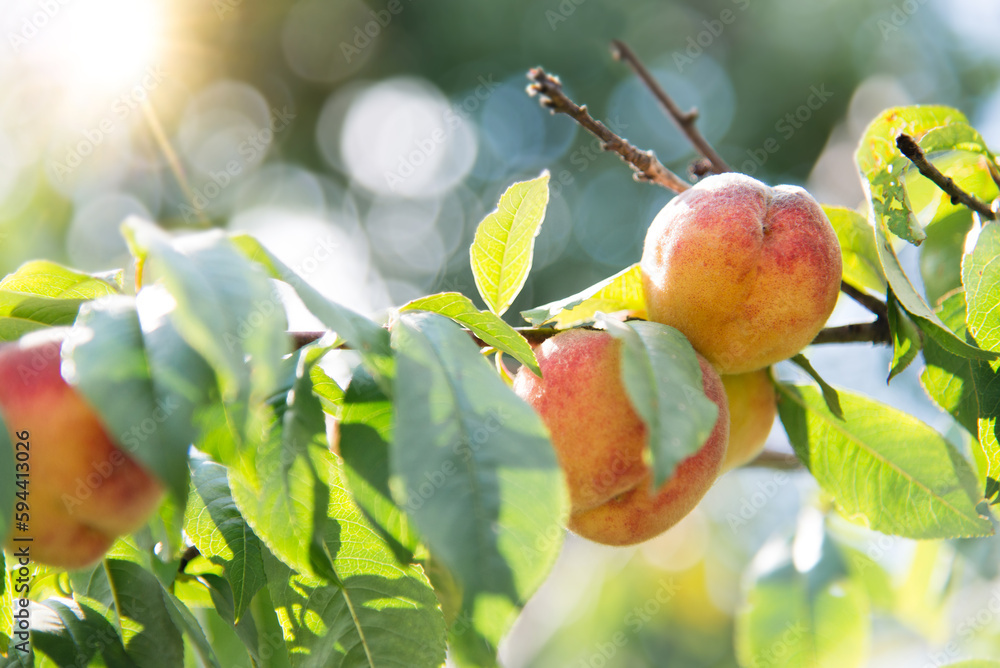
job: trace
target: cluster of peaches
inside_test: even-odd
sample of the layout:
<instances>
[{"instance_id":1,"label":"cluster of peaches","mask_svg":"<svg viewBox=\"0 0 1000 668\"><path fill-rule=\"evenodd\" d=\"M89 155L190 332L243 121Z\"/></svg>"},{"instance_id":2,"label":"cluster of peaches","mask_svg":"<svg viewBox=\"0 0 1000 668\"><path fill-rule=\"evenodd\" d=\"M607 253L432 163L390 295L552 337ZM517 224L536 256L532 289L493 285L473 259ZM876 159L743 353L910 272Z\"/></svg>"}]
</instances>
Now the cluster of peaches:
<instances>
[{"instance_id":1,"label":"cluster of peaches","mask_svg":"<svg viewBox=\"0 0 1000 668\"><path fill-rule=\"evenodd\" d=\"M542 379L523 366L515 376L514 391L537 411L548 428L571 494L570 529L587 539L610 545L633 545L662 533L690 513L721 474L754 459L763 448L776 414L776 399L768 366L793 356L810 343L828 319L837 301L842 275L841 251L835 232L820 206L804 189L788 186L770 187L745 175L729 173L709 177L670 201L657 216L647 232L641 265L649 320L676 328L686 336L699 356L704 392L718 407L718 417L710 436L698 451L681 461L668 481L656 490L644 455L648 438L646 426L631 404L621 374L621 342L606 331L574 329L555 335L536 348Z\"/></svg>"},{"instance_id":2,"label":"cluster of peaches","mask_svg":"<svg viewBox=\"0 0 1000 668\"><path fill-rule=\"evenodd\" d=\"M840 284L841 260L837 239L821 208L803 189L781 186L772 188L741 174L713 175L672 200L655 219L648 233L642 263L649 318L682 331L699 354L705 394L719 406L717 422L706 444L680 464L663 487L653 491L649 467L645 462L646 427L630 403L620 374L620 343L605 331L577 329L556 334L536 350L544 380L522 367L515 380L514 390L537 410L548 427L570 489L572 511L569 528L594 541L616 545L637 543L661 533L689 513L723 471L752 459L764 443L775 414L775 397L767 367L798 352L812 340L834 308ZM60 352L65 329L34 334L0 348L0 408L12 438L30 449L32 559L63 568L79 568L100 559L117 537L140 528L162 499L163 486L115 444L92 409L62 377Z\"/></svg>"}]
</instances>

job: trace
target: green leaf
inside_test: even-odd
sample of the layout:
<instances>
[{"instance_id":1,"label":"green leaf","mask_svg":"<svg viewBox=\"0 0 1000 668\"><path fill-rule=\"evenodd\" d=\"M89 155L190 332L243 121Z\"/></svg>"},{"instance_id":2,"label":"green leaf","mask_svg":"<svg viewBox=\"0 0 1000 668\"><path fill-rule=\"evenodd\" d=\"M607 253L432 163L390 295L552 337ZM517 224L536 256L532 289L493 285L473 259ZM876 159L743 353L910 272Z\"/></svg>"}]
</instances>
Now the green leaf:
<instances>
[{"instance_id":1,"label":"green leaf","mask_svg":"<svg viewBox=\"0 0 1000 668\"><path fill-rule=\"evenodd\" d=\"M946 350L955 355L977 359L995 359L1000 355L971 345L957 336L946 326L939 319L912 285L905 274L893 248L884 221L877 220L875 226L877 248L882 265L893 293L899 303L926 335L936 341Z\"/></svg>"},{"instance_id":2,"label":"green leaf","mask_svg":"<svg viewBox=\"0 0 1000 668\"><path fill-rule=\"evenodd\" d=\"M130 659L140 666L184 667L183 639L167 608L167 593L155 577L136 563L117 559L106 559L91 570L71 573L70 578L76 600L93 608L121 631L126 651Z\"/></svg>"},{"instance_id":3,"label":"green leaf","mask_svg":"<svg viewBox=\"0 0 1000 668\"><path fill-rule=\"evenodd\" d=\"M869 180L884 170L901 155L896 146L895 141L899 134L906 133L918 139L930 130L953 123L967 123L967 119L959 110L944 106L916 106L896 107L885 110L867 127L860 141L855 159L862 176Z\"/></svg>"},{"instance_id":4,"label":"green leaf","mask_svg":"<svg viewBox=\"0 0 1000 668\"><path fill-rule=\"evenodd\" d=\"M207 360L218 375L224 398L231 401L252 391L258 396L268 396L276 387L281 357L288 351L289 342L283 304L264 273L244 257L222 231L216 230L174 238L150 223L132 217L122 227L134 255L140 258L149 277L162 282L175 304L169 316L187 343Z\"/></svg>"},{"instance_id":5,"label":"green leaf","mask_svg":"<svg viewBox=\"0 0 1000 668\"><path fill-rule=\"evenodd\" d=\"M0 291L21 293L54 299L87 301L122 293L122 271L115 272L109 279L80 272L46 260L35 260L26 263L0 281Z\"/></svg>"},{"instance_id":6,"label":"green leaf","mask_svg":"<svg viewBox=\"0 0 1000 668\"><path fill-rule=\"evenodd\" d=\"M963 150L977 153L987 156L992 155L980 133L967 123L956 120L952 120L946 125L929 130L920 140L920 146L927 153L949 150Z\"/></svg>"},{"instance_id":7,"label":"green leaf","mask_svg":"<svg viewBox=\"0 0 1000 668\"><path fill-rule=\"evenodd\" d=\"M897 597L890 574L878 561L864 552L843 544L839 544L838 548L842 554L854 581L858 582L865 590L873 608L886 613L893 613L897 605ZM975 542L981 539L968 539Z\"/></svg>"},{"instance_id":8,"label":"green leaf","mask_svg":"<svg viewBox=\"0 0 1000 668\"><path fill-rule=\"evenodd\" d=\"M990 363L958 357L949 353L933 341L927 341L923 351L926 367L921 376L921 382L931 399L949 413L972 435L979 438L973 444L973 451L980 468L979 475L981 487L987 490L985 496L993 501L998 491L994 481L1000 479L1000 448L997 441L996 426L1000 413L1000 372L994 370ZM944 300L938 313L943 322L959 336L966 337L966 294L961 290Z\"/></svg>"},{"instance_id":9,"label":"green leaf","mask_svg":"<svg viewBox=\"0 0 1000 668\"><path fill-rule=\"evenodd\" d=\"M106 618L92 608L78 601L52 598L32 606L32 642L35 650L47 656L61 666L87 666L99 656L108 667L138 668L138 664L128 655L117 630Z\"/></svg>"},{"instance_id":10,"label":"green leaf","mask_svg":"<svg viewBox=\"0 0 1000 668\"><path fill-rule=\"evenodd\" d=\"M794 363L805 371L821 387L823 398L830 412L839 419L843 419L843 414L840 403L839 395L836 389L827 383L813 367L804 355L799 354L789 359Z\"/></svg>"},{"instance_id":11,"label":"green leaf","mask_svg":"<svg viewBox=\"0 0 1000 668\"><path fill-rule=\"evenodd\" d=\"M354 372L344 398L342 415L339 425L339 453L343 461L342 472L356 502L373 526L392 549L401 563L411 563L418 543L418 536L405 512L396 505L391 495L389 453L393 435L393 405L368 372L360 365Z\"/></svg>"},{"instance_id":12,"label":"green leaf","mask_svg":"<svg viewBox=\"0 0 1000 668\"><path fill-rule=\"evenodd\" d=\"M0 280L0 341L12 341L31 331L51 326L67 326L72 324L83 304L94 299L119 294L121 287L121 271L117 272L110 281L103 278L79 272L45 260L36 260L24 264L15 272Z\"/></svg>"},{"instance_id":13,"label":"green leaf","mask_svg":"<svg viewBox=\"0 0 1000 668\"><path fill-rule=\"evenodd\" d=\"M745 603L737 616L735 636L737 658L742 668L815 668L819 667L856 668L866 665L871 639L870 603L863 585L848 576L841 557L829 540L824 538L822 545L817 545L819 560L807 572L800 572L792 558L792 547L788 542L767 546L769 558L757 560L750 573Z\"/></svg>"},{"instance_id":14,"label":"green leaf","mask_svg":"<svg viewBox=\"0 0 1000 668\"><path fill-rule=\"evenodd\" d=\"M922 346L921 330L904 314L895 297L890 290L887 302L888 322L893 342L893 358L890 367L887 383L911 364L919 352Z\"/></svg>"},{"instance_id":15,"label":"green leaf","mask_svg":"<svg viewBox=\"0 0 1000 668\"><path fill-rule=\"evenodd\" d=\"M337 419L341 416L344 398L344 392L338 384L317 364L312 367L310 374L312 381L312 391L320 400L324 413Z\"/></svg>"},{"instance_id":16,"label":"green leaf","mask_svg":"<svg viewBox=\"0 0 1000 668\"><path fill-rule=\"evenodd\" d=\"M71 362L73 371L67 379L77 387L98 412L109 431L129 454L140 462L167 485L179 502L183 503L188 491L187 450L198 434L195 414L207 400L214 381L211 370L200 356L186 344L169 320L147 310L137 313L135 300L125 297L114 297L87 304L63 347L63 359Z\"/></svg>"},{"instance_id":17,"label":"green leaf","mask_svg":"<svg viewBox=\"0 0 1000 668\"><path fill-rule=\"evenodd\" d=\"M65 326L71 325L76 318L80 308L86 302L82 300L60 299L52 299L3 291L0 291L0 341L15 341L27 333L48 327Z\"/></svg>"},{"instance_id":18,"label":"green leaf","mask_svg":"<svg viewBox=\"0 0 1000 668\"><path fill-rule=\"evenodd\" d=\"M966 118L958 110L941 106L911 106L888 109L878 116L868 127L862 137L856 155L856 162L861 173L866 192L877 222L881 223L898 236L916 244L921 243L925 237L922 227L911 211L903 181L904 172L910 167L910 163L897 149L895 142L899 134L906 133L918 139L929 130L955 122L966 122Z\"/></svg>"},{"instance_id":19,"label":"green leaf","mask_svg":"<svg viewBox=\"0 0 1000 668\"><path fill-rule=\"evenodd\" d=\"M928 302L937 305L949 293L962 287L962 277L961 266L966 238L973 225L973 216L971 211L962 209L926 228L927 238L920 248L920 272Z\"/></svg>"},{"instance_id":20,"label":"green leaf","mask_svg":"<svg viewBox=\"0 0 1000 668\"><path fill-rule=\"evenodd\" d=\"M826 492L833 496L838 507L848 519L861 522L874 530L911 538L946 538L991 535L992 525L976 512L976 504L980 499L975 476L968 463L950 443L928 426L911 416L857 394L840 391L844 420L839 420L830 411L815 387L778 384L779 414L796 453Z\"/></svg>"},{"instance_id":21,"label":"green leaf","mask_svg":"<svg viewBox=\"0 0 1000 668\"><path fill-rule=\"evenodd\" d=\"M928 160L946 176L952 179L958 187L988 203L997 197L998 189L990 174L988 163L994 160L983 139L976 130L964 123L954 122L947 125L929 130L918 142ZM915 166L907 164L904 179L908 199L914 212L918 216L925 227L932 227L940 221L958 213L969 211L960 202L952 203L951 198L929 179L923 176Z\"/></svg>"},{"instance_id":22,"label":"green leaf","mask_svg":"<svg viewBox=\"0 0 1000 668\"><path fill-rule=\"evenodd\" d=\"M328 552L335 557L334 568L339 578L339 587L312 576L294 573L270 554L264 554L270 595L283 628L292 668L373 668L385 666L406 666L414 668L438 668L445 660L445 628L443 615L434 593L421 569L417 565L399 566L390 550L368 524L346 490L338 485L340 476L333 454L328 453L319 458L331 491L327 514L331 518L324 532Z\"/></svg>"},{"instance_id":23,"label":"green leaf","mask_svg":"<svg viewBox=\"0 0 1000 668\"><path fill-rule=\"evenodd\" d=\"M966 289L967 313L966 319L969 332L979 344L995 352L1000 352L1000 244L1000 224L991 221L982 228L973 251L963 259L963 279ZM1000 501L997 497L1000 492L1000 388L1000 361L994 361L987 364L980 364L973 371L979 406L978 421L978 436L987 464L987 496L993 503Z\"/></svg>"},{"instance_id":24,"label":"green leaf","mask_svg":"<svg viewBox=\"0 0 1000 668\"><path fill-rule=\"evenodd\" d=\"M237 461L229 468L229 480L233 496L244 518L256 534L274 554L297 571L337 581L323 535L326 525L326 509L330 492L319 468L321 459L327 452L325 420L319 400L311 391L311 368L327 350L311 345L298 353L295 386L287 393L283 414L277 419L261 425L261 442L255 447L243 448Z\"/></svg>"},{"instance_id":25,"label":"green leaf","mask_svg":"<svg viewBox=\"0 0 1000 668\"><path fill-rule=\"evenodd\" d=\"M978 433L977 420L980 413L975 382L975 371L982 362L952 355L934 341L928 339L922 351L927 366L921 374L921 383L931 399L952 416L974 436ZM966 337L966 299L964 291L959 291L945 298L937 312L940 319L959 336Z\"/></svg>"},{"instance_id":26,"label":"green leaf","mask_svg":"<svg viewBox=\"0 0 1000 668\"><path fill-rule=\"evenodd\" d=\"M453 632L452 645L458 655L473 661L490 661L486 645L495 647L522 605L544 580L560 549L568 506L564 480L545 429L539 417L499 377L465 333L452 322L432 313L404 313L391 331L398 357L394 438L391 451L392 471L402 482L394 491L397 502L406 508L432 553L453 573L463 590L464 633Z\"/></svg>"},{"instance_id":27,"label":"green leaf","mask_svg":"<svg viewBox=\"0 0 1000 668\"><path fill-rule=\"evenodd\" d=\"M615 275L573 296L521 313L522 317L533 325L538 326L549 323L558 329L564 329L592 321L598 312L610 314L625 311L630 317L646 319L646 305L640 265L636 263Z\"/></svg>"},{"instance_id":28,"label":"green leaf","mask_svg":"<svg viewBox=\"0 0 1000 668\"><path fill-rule=\"evenodd\" d=\"M471 265L477 289L491 311L501 316L511 305L525 283L531 267L535 240L545 216L549 195L548 185L550 176L546 170L538 179L514 184L500 198L497 210L490 214L480 223L470 250Z\"/></svg>"},{"instance_id":29,"label":"green leaf","mask_svg":"<svg viewBox=\"0 0 1000 668\"><path fill-rule=\"evenodd\" d=\"M917 245L921 244L926 237L923 227L912 212L903 179L907 172L909 161L905 158L899 158L891 164L890 168L869 179L866 188L869 194L868 198L876 219L884 223L891 232L898 237Z\"/></svg>"},{"instance_id":30,"label":"green leaf","mask_svg":"<svg viewBox=\"0 0 1000 668\"><path fill-rule=\"evenodd\" d=\"M266 249L255 239L248 235L234 235L231 240L249 259L261 265L272 278L285 282L293 288L308 310L354 350L359 352L366 365L385 387L389 387L389 380L385 375L385 369L391 365L388 332L376 323L361 315L328 299Z\"/></svg>"},{"instance_id":31,"label":"green leaf","mask_svg":"<svg viewBox=\"0 0 1000 668\"><path fill-rule=\"evenodd\" d=\"M251 614L245 614L237 621L232 590L227 580L217 575L204 573L198 576L198 580L208 591L219 618L233 629L253 660L262 665L259 654L259 649L262 642L268 642L275 635L262 635L258 630L255 615L260 608L259 601L267 596L267 589L262 589L260 594L256 596L252 602L254 607L250 610ZM273 611L269 608L264 611L274 617ZM274 656L274 647L267 650ZM275 618L274 623L277 628L277 622Z\"/></svg>"},{"instance_id":32,"label":"green leaf","mask_svg":"<svg viewBox=\"0 0 1000 668\"><path fill-rule=\"evenodd\" d=\"M867 289L883 295L886 290L886 281L881 266L875 244L874 230L865 217L855 211L842 207L824 205L823 209L830 221L836 233L842 253L843 279L856 288L863 290Z\"/></svg>"},{"instance_id":33,"label":"green leaf","mask_svg":"<svg viewBox=\"0 0 1000 668\"><path fill-rule=\"evenodd\" d=\"M988 204L996 198L998 193L997 186L993 180L988 167L989 158L969 151L955 150L933 154L927 153L926 158L946 177L952 179L958 188ZM951 196L944 192L939 186L919 172L915 165L906 165L903 175L903 181L911 209L924 227L929 228L956 214L971 212L962 202L952 202Z\"/></svg>"},{"instance_id":34,"label":"green leaf","mask_svg":"<svg viewBox=\"0 0 1000 668\"><path fill-rule=\"evenodd\" d=\"M980 346L995 352L1000 352L1000 268L1000 223L990 222L983 226L972 252L964 257L962 266L968 312L967 319L969 332Z\"/></svg>"},{"instance_id":35,"label":"green leaf","mask_svg":"<svg viewBox=\"0 0 1000 668\"><path fill-rule=\"evenodd\" d=\"M191 461L192 489L186 511L184 529L203 557L222 567L232 592L234 624L239 622L257 592L266 585L262 556L263 547L241 514L232 496L227 477L227 468L202 457Z\"/></svg>"},{"instance_id":36,"label":"green leaf","mask_svg":"<svg viewBox=\"0 0 1000 668\"><path fill-rule=\"evenodd\" d=\"M200 624L193 614L186 605L168 591L163 591L163 597L167 611L176 627L181 630L195 650L202 666L210 668L220 668L219 662Z\"/></svg>"},{"instance_id":37,"label":"green leaf","mask_svg":"<svg viewBox=\"0 0 1000 668\"><path fill-rule=\"evenodd\" d=\"M421 298L410 302L402 307L400 311L419 310L433 312L445 316L466 327L487 344L512 356L522 364L528 366L536 375L542 376L532 348L524 337L494 313L476 309L472 301L463 295L453 292L439 294Z\"/></svg>"},{"instance_id":38,"label":"green leaf","mask_svg":"<svg viewBox=\"0 0 1000 668\"><path fill-rule=\"evenodd\" d=\"M711 434L719 416L719 408L705 395L701 368L694 350L684 335L672 327L647 321L618 322L610 318L602 318L609 333L622 341L622 379L633 406L646 425L653 473L653 486L658 489L671 477L679 463L699 450Z\"/></svg>"}]
</instances>

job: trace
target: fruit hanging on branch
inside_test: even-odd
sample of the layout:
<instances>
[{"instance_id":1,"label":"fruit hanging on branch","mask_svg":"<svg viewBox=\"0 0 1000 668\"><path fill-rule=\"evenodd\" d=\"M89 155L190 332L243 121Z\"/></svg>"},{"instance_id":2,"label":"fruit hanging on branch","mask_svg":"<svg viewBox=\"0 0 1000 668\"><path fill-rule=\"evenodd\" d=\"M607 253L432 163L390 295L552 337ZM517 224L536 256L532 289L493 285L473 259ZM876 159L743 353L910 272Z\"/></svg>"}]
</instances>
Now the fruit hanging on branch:
<instances>
[{"instance_id":1,"label":"fruit hanging on branch","mask_svg":"<svg viewBox=\"0 0 1000 668\"><path fill-rule=\"evenodd\" d=\"M676 524L693 509L716 480L725 457L729 426L726 396L718 374L705 359L698 355L705 393L718 407L718 417L707 440L696 453L680 462L671 478L661 487L654 490L651 469L643 457L649 441L647 427L634 408L621 378L622 343L608 332L574 329L559 334L541 344L535 351L543 375L542 379L523 366L514 379L514 391L537 411L551 433L552 442L570 490L571 514L567 527L585 538L608 545L629 545L648 540Z\"/></svg>"},{"instance_id":2,"label":"fruit hanging on branch","mask_svg":"<svg viewBox=\"0 0 1000 668\"><path fill-rule=\"evenodd\" d=\"M744 374L721 376L729 404L730 423L729 444L722 469L723 473L751 462L763 451L776 414L776 397L773 382L767 369Z\"/></svg>"},{"instance_id":3,"label":"fruit hanging on branch","mask_svg":"<svg viewBox=\"0 0 1000 668\"><path fill-rule=\"evenodd\" d=\"M0 347L0 408L12 441L26 444L28 481L24 498L30 519L18 532L17 525L6 543L11 552L28 544L32 561L68 569L80 569L100 560L117 538L139 529L158 506L164 493L161 484L141 467L110 437L94 410L62 376L61 350L66 330L49 330ZM16 537L30 535L31 542L14 542Z\"/></svg>"},{"instance_id":4,"label":"fruit hanging on branch","mask_svg":"<svg viewBox=\"0 0 1000 668\"><path fill-rule=\"evenodd\" d=\"M647 233L641 264L650 320L676 327L722 374L738 374L757 370L792 356L809 344L823 327L837 302L842 272L841 252L834 230L818 203L803 189L791 186L770 187L746 175L730 173L710 176L671 200L657 215Z\"/></svg>"}]
</instances>

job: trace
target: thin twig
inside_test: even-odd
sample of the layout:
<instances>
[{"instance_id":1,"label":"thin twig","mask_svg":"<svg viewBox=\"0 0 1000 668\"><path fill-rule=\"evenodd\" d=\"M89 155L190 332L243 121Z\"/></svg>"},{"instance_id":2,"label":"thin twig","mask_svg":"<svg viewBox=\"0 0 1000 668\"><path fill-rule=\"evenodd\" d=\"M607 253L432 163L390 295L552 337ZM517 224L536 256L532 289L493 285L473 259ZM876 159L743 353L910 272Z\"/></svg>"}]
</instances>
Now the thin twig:
<instances>
[{"instance_id":1,"label":"thin twig","mask_svg":"<svg viewBox=\"0 0 1000 668\"><path fill-rule=\"evenodd\" d=\"M858 323L824 329L819 332L810 345L867 342L878 345L892 343L887 317L880 315L874 322ZM525 328L515 328L530 344L539 344L564 330L550 328ZM317 331L291 331L287 333L293 342L294 349L299 349L322 338L325 332ZM468 334L480 348L489 346L472 332L467 330ZM350 350L349 345L343 344L337 348L344 350Z\"/></svg>"},{"instance_id":2,"label":"thin twig","mask_svg":"<svg viewBox=\"0 0 1000 668\"><path fill-rule=\"evenodd\" d=\"M708 159L714 173L721 173L734 171L707 141L697 128L698 110L682 111L656 80L628 45L619 40L613 40L612 45L612 53L615 58L626 63L654 95L669 116L701 155Z\"/></svg>"},{"instance_id":3,"label":"thin twig","mask_svg":"<svg viewBox=\"0 0 1000 668\"><path fill-rule=\"evenodd\" d=\"M178 567L178 573L185 573L185 570L188 564L196 558L202 555L196 546L189 546L181 556Z\"/></svg>"},{"instance_id":4,"label":"thin twig","mask_svg":"<svg viewBox=\"0 0 1000 668\"><path fill-rule=\"evenodd\" d=\"M141 107L154 138L160 148L184 195L195 211L200 224L204 227L212 226L205 212L195 204L195 195L178 156L171 143L151 103L147 99L142 102Z\"/></svg>"},{"instance_id":5,"label":"thin twig","mask_svg":"<svg viewBox=\"0 0 1000 668\"><path fill-rule=\"evenodd\" d=\"M878 318L877 320L867 323L858 323L824 329L814 338L810 345L868 342L878 345L891 343L891 335L886 318Z\"/></svg>"},{"instance_id":6,"label":"thin twig","mask_svg":"<svg viewBox=\"0 0 1000 668\"><path fill-rule=\"evenodd\" d=\"M950 197L952 204L961 204L989 220L996 220L996 215L992 210L989 205L963 190L949 177L945 175L937 168L927 160L923 151L912 136L902 133L896 138L896 144L899 149L918 169L921 174L929 179Z\"/></svg>"},{"instance_id":7,"label":"thin twig","mask_svg":"<svg viewBox=\"0 0 1000 668\"><path fill-rule=\"evenodd\" d=\"M529 95L539 95L542 104L554 113L566 114L591 133L601 140L603 149L617 154L635 170L635 176L637 180L655 183L671 191L679 193L689 189L690 185L663 165L651 151L642 151L592 117L585 106L579 106L566 96L558 78L548 74L541 68L534 68L528 72L528 78L533 82L528 88Z\"/></svg>"},{"instance_id":8,"label":"thin twig","mask_svg":"<svg viewBox=\"0 0 1000 668\"><path fill-rule=\"evenodd\" d=\"M981 156L981 160L986 163L991 178L998 187L1000 187L1000 170L994 162L985 156Z\"/></svg>"},{"instance_id":9,"label":"thin twig","mask_svg":"<svg viewBox=\"0 0 1000 668\"><path fill-rule=\"evenodd\" d=\"M753 460L744 465L744 467L752 467L767 468L781 470L798 470L804 468L802 462L794 455L766 450L762 452Z\"/></svg>"},{"instance_id":10,"label":"thin twig","mask_svg":"<svg viewBox=\"0 0 1000 668\"><path fill-rule=\"evenodd\" d=\"M558 334L560 330L549 328L515 328L530 344L538 344ZM297 350L317 341L327 333L322 331L290 331L286 334L292 339L293 349ZM472 331L466 330L470 337L481 349L490 345L477 337ZM343 344L335 349L350 350L350 346Z\"/></svg>"},{"instance_id":11,"label":"thin twig","mask_svg":"<svg viewBox=\"0 0 1000 668\"><path fill-rule=\"evenodd\" d=\"M880 318L887 318L887 306L884 302L866 293L855 288L842 280L841 291L845 294Z\"/></svg>"}]
</instances>

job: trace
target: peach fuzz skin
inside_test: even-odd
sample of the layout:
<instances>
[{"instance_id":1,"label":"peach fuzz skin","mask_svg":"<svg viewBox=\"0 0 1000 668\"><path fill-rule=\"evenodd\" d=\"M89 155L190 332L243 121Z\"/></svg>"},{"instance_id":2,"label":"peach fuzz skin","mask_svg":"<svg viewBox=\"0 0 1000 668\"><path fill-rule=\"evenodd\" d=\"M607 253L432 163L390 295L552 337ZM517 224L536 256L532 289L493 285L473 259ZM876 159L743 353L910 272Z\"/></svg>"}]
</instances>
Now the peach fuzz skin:
<instances>
[{"instance_id":1,"label":"peach fuzz skin","mask_svg":"<svg viewBox=\"0 0 1000 668\"><path fill-rule=\"evenodd\" d=\"M61 376L60 341L34 338L30 335L21 341L0 346L0 407L16 452L18 442L28 443L30 474L29 480L30 532L22 535L15 528L11 536L31 535L30 549L32 561L66 569L79 569L93 564L103 556L117 537L139 529L158 506L163 494L162 486L111 440L93 410ZM8 540L7 549L14 550L25 544Z\"/></svg>"},{"instance_id":2,"label":"peach fuzz skin","mask_svg":"<svg viewBox=\"0 0 1000 668\"><path fill-rule=\"evenodd\" d=\"M743 465L754 459L763 449L772 427L776 412L776 394L767 369L733 376L721 376L727 397L730 417L729 443L722 470L724 472Z\"/></svg>"},{"instance_id":3,"label":"peach fuzz skin","mask_svg":"<svg viewBox=\"0 0 1000 668\"><path fill-rule=\"evenodd\" d=\"M728 173L710 176L672 200L659 212L647 232L641 265L650 320L673 326L684 333L697 351L706 357L721 374L737 374L757 370L792 356L809 344L827 321L837 301L842 272L841 250L832 226L819 205L804 189L791 186L770 187L746 175Z\"/></svg>"},{"instance_id":4,"label":"peach fuzz skin","mask_svg":"<svg viewBox=\"0 0 1000 668\"><path fill-rule=\"evenodd\" d=\"M696 453L681 462L673 476L655 493L651 487L651 472L642 459L648 431L628 398L620 373L621 343L604 331L572 330L558 334L535 349L543 380L522 366L514 380L514 391L537 411L548 428L570 490L571 512L568 528L589 540L609 545L629 545L648 540L673 526L696 506L719 475L726 450L729 420L724 389L716 371L699 355L706 394L718 405L721 413L706 444Z\"/></svg>"}]
</instances>

